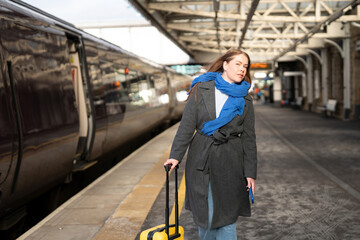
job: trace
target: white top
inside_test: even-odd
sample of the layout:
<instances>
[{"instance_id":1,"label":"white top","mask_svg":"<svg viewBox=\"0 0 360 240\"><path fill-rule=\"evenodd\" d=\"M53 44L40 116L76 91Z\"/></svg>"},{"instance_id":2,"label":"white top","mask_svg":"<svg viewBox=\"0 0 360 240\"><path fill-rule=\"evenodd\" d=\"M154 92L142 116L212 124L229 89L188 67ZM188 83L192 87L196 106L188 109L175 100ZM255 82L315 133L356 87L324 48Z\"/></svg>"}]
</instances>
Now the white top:
<instances>
[{"instance_id":1,"label":"white top","mask_svg":"<svg viewBox=\"0 0 360 240\"><path fill-rule=\"evenodd\" d=\"M223 107L223 106L228 98L228 95L224 93L223 93L215 87L215 96L216 112L216 117L218 117Z\"/></svg>"}]
</instances>

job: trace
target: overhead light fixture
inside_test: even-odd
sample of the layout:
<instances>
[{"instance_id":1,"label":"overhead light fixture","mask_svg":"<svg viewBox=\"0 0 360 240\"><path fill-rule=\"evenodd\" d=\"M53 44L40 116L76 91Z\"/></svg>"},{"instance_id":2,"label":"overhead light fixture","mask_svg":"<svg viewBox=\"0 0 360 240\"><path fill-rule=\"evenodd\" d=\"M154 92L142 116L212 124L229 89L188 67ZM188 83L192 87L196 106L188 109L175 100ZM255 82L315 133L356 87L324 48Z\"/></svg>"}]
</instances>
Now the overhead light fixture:
<instances>
[{"instance_id":1,"label":"overhead light fixture","mask_svg":"<svg viewBox=\"0 0 360 240\"><path fill-rule=\"evenodd\" d=\"M259 79L264 78L265 78L267 74L264 72L255 72L254 75L254 77Z\"/></svg>"}]
</instances>

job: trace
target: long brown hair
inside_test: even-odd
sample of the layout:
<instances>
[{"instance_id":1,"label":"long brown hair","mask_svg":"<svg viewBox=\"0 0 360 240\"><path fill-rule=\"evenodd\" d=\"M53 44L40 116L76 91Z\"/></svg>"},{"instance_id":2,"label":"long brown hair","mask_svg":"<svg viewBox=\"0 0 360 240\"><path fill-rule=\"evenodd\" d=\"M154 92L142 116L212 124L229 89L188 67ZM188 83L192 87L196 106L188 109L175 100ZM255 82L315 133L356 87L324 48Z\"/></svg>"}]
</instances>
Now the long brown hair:
<instances>
[{"instance_id":1,"label":"long brown hair","mask_svg":"<svg viewBox=\"0 0 360 240\"><path fill-rule=\"evenodd\" d=\"M248 65L246 69L247 69L244 80L249 83L251 84L250 68L251 62L250 63L250 58L246 52L239 50L233 49L229 49L225 54L221 56L212 63L208 69L207 73L208 72L219 72L224 73L223 64L225 60L228 64L236 55L241 55L241 54L247 57L248 61Z\"/></svg>"},{"instance_id":2,"label":"long brown hair","mask_svg":"<svg viewBox=\"0 0 360 240\"><path fill-rule=\"evenodd\" d=\"M219 72L223 73L224 72L223 65L224 61L228 62L229 63L236 55L240 55L242 54L246 56L248 60L248 65L246 69L247 69L244 80L249 83L251 84L250 68L251 62L250 63L250 58L246 52L240 50L232 49L231 49L226 52L226 53L215 60L210 66L207 71L208 72ZM192 88L189 93L189 98L194 88L196 89L196 85L198 84L197 82ZM197 95L195 91L195 100Z\"/></svg>"}]
</instances>

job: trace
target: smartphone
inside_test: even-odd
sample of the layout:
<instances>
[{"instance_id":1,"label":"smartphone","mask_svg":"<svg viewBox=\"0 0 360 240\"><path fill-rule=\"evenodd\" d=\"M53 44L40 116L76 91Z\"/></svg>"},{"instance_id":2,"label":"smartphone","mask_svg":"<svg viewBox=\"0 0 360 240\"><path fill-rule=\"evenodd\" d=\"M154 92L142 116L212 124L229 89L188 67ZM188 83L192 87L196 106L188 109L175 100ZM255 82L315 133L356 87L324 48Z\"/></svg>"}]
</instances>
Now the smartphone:
<instances>
[{"instance_id":1,"label":"smartphone","mask_svg":"<svg viewBox=\"0 0 360 240\"><path fill-rule=\"evenodd\" d=\"M250 197L252 205L253 203L254 205L254 198L252 190L252 188L249 188Z\"/></svg>"}]
</instances>

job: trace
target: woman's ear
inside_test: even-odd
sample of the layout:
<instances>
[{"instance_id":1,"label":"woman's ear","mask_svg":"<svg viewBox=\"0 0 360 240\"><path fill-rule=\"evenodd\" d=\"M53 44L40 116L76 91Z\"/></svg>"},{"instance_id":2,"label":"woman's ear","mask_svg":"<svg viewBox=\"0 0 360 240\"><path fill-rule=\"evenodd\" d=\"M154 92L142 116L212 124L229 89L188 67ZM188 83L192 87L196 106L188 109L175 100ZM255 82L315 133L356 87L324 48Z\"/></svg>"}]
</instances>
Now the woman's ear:
<instances>
[{"instance_id":1,"label":"woman's ear","mask_svg":"<svg viewBox=\"0 0 360 240\"><path fill-rule=\"evenodd\" d=\"M228 69L228 64L225 60L223 63L223 67L224 71L227 71Z\"/></svg>"}]
</instances>

